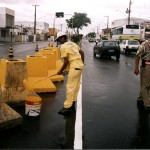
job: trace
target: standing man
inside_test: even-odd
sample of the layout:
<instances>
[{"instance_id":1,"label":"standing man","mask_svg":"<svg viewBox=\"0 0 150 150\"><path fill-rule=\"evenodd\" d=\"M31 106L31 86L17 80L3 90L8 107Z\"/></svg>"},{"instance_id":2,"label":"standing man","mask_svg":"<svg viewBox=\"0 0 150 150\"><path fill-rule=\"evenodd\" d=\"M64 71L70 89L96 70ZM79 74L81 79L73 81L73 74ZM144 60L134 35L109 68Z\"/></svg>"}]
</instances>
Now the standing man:
<instances>
[{"instance_id":1,"label":"standing man","mask_svg":"<svg viewBox=\"0 0 150 150\"><path fill-rule=\"evenodd\" d=\"M59 70L57 74L59 75L67 68L69 72L68 75L68 79L66 87L66 99L64 103L64 107L63 108L59 110L58 114L64 115L72 112L75 111L75 103L77 99L78 94L80 86L80 80L82 72L84 65L84 53L76 43L72 42L67 42L67 36L65 33L61 32L57 35L56 41L63 45L60 46L61 57L64 61L62 66L60 70Z\"/></svg>"},{"instance_id":2,"label":"standing man","mask_svg":"<svg viewBox=\"0 0 150 150\"><path fill-rule=\"evenodd\" d=\"M150 111L150 92L149 94L150 88L150 39L147 40L141 44L138 50L136 55L135 62L134 74L137 75L139 74L140 71L141 88L140 93L141 99L144 103L144 106L145 110ZM140 70L139 72L139 65L141 59L141 63Z\"/></svg>"}]
</instances>

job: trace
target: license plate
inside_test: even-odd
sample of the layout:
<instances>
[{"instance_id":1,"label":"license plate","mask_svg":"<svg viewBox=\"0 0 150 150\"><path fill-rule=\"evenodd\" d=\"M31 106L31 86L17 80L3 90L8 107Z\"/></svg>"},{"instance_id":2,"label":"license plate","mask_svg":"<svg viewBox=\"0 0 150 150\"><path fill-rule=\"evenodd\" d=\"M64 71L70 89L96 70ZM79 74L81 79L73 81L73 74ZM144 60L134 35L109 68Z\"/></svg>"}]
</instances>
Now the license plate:
<instances>
[{"instance_id":1,"label":"license plate","mask_svg":"<svg viewBox=\"0 0 150 150\"><path fill-rule=\"evenodd\" d=\"M114 52L114 50L109 50L109 52Z\"/></svg>"}]
</instances>

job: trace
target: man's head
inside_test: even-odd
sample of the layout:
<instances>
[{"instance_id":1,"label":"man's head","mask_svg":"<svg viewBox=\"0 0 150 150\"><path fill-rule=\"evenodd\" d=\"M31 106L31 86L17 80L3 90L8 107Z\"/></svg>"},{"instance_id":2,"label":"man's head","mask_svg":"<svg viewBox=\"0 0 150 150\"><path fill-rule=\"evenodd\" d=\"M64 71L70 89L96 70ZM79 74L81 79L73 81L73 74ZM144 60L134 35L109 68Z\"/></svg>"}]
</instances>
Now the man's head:
<instances>
[{"instance_id":1,"label":"man's head","mask_svg":"<svg viewBox=\"0 0 150 150\"><path fill-rule=\"evenodd\" d=\"M61 31L62 32L58 32L57 34L57 38L54 40L60 43L61 44L65 43L67 41L67 37L66 33Z\"/></svg>"}]
</instances>

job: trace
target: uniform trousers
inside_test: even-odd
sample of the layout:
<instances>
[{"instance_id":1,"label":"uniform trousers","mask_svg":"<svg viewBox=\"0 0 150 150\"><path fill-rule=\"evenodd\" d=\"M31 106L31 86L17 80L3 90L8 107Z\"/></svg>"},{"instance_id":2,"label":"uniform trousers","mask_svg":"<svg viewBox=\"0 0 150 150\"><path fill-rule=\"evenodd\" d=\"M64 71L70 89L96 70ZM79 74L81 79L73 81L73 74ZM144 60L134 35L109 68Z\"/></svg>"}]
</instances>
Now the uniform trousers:
<instances>
[{"instance_id":1,"label":"uniform trousers","mask_svg":"<svg viewBox=\"0 0 150 150\"><path fill-rule=\"evenodd\" d=\"M145 107L150 107L150 92L149 94L150 88L150 65L145 65L145 67L141 67L140 69L141 83L141 94L144 104Z\"/></svg>"},{"instance_id":2,"label":"uniform trousers","mask_svg":"<svg viewBox=\"0 0 150 150\"><path fill-rule=\"evenodd\" d=\"M64 108L70 108L72 106L73 102L77 100L79 90L80 86L80 82L82 71L81 69L77 68L70 68L69 71L68 78L66 86L66 99L64 103Z\"/></svg>"}]
</instances>

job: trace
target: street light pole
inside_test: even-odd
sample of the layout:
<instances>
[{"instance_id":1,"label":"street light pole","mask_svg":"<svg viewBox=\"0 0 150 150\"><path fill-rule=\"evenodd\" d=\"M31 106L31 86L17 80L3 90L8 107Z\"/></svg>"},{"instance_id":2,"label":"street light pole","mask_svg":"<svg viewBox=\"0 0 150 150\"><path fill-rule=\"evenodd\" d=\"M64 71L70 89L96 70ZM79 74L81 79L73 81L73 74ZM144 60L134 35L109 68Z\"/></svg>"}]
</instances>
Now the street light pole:
<instances>
[{"instance_id":1,"label":"street light pole","mask_svg":"<svg viewBox=\"0 0 150 150\"><path fill-rule=\"evenodd\" d=\"M108 38L108 34L109 22L109 16L105 16L103 17L107 17L107 36Z\"/></svg>"},{"instance_id":2,"label":"street light pole","mask_svg":"<svg viewBox=\"0 0 150 150\"><path fill-rule=\"evenodd\" d=\"M128 25L130 25L130 19L131 7L131 0L129 2L129 8L127 8L126 12L128 15Z\"/></svg>"},{"instance_id":3,"label":"street light pole","mask_svg":"<svg viewBox=\"0 0 150 150\"><path fill-rule=\"evenodd\" d=\"M131 0L130 0L129 5L129 11L128 22L128 26L130 23L130 19L131 7Z\"/></svg>"},{"instance_id":4,"label":"street light pole","mask_svg":"<svg viewBox=\"0 0 150 150\"><path fill-rule=\"evenodd\" d=\"M35 10L34 19L34 42L36 42L36 7L40 5L33 5L31 6L35 6Z\"/></svg>"}]
</instances>

